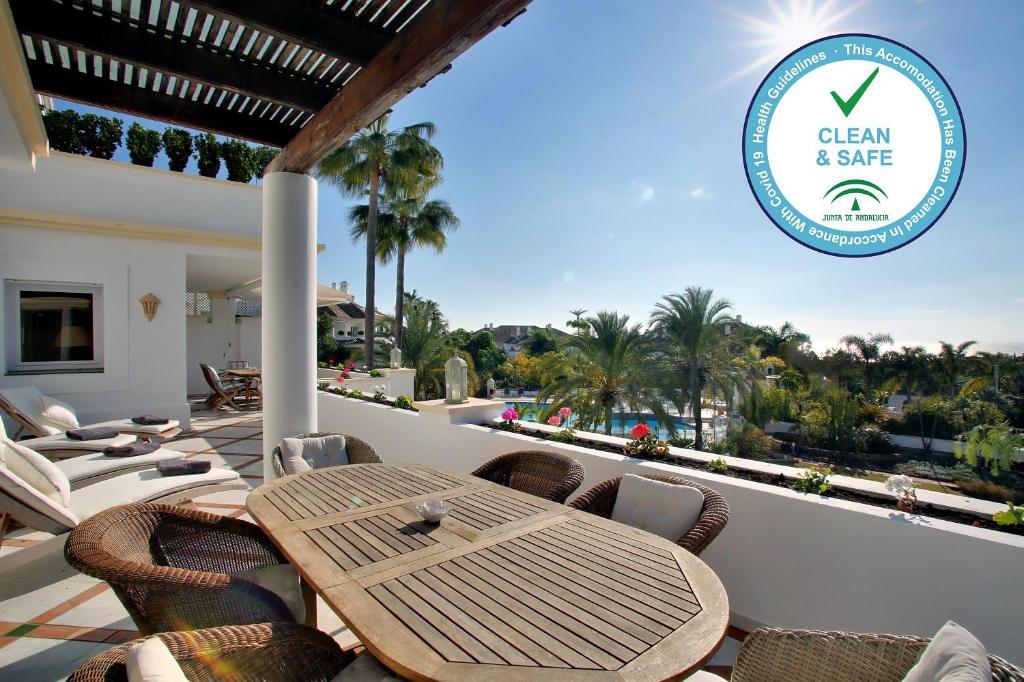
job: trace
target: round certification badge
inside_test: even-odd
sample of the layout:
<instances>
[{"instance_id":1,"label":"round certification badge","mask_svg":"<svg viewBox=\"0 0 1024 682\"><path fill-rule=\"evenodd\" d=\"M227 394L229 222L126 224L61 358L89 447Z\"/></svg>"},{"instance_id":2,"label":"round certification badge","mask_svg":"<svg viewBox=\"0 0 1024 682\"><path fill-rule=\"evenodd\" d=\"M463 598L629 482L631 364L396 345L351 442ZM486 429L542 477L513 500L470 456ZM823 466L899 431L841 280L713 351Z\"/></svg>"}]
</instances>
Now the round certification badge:
<instances>
[{"instance_id":1,"label":"round certification badge","mask_svg":"<svg viewBox=\"0 0 1024 682\"><path fill-rule=\"evenodd\" d=\"M964 169L966 146L964 125L959 105L948 83L922 55L895 41L866 34L844 34L813 41L790 54L767 75L750 102L743 133L743 159L750 188L767 217L783 232L805 246L827 254L848 257L872 256L898 249L924 234L945 212L957 191Z\"/></svg>"}]
</instances>

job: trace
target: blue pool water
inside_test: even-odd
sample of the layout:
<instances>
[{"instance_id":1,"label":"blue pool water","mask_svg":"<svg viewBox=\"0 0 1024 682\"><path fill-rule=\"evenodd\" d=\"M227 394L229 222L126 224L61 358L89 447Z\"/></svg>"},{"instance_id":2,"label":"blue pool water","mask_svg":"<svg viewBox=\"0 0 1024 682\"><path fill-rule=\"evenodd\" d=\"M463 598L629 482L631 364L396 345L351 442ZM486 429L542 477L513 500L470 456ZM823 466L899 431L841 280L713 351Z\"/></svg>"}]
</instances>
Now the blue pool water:
<instances>
[{"instance_id":1,"label":"blue pool water","mask_svg":"<svg viewBox=\"0 0 1024 682\"><path fill-rule=\"evenodd\" d=\"M640 422L636 417L613 416L613 435L630 437L630 430ZM661 440L669 436L667 428L662 428L653 418L647 418L646 423ZM678 436L692 436L693 426L680 419L676 419L675 424ZM548 408L550 404L539 404L537 409L544 410ZM603 423L594 430L603 434ZM526 421L536 421L532 415L522 419ZM515 402L506 402L507 407L515 407ZM575 422L575 415L568 420L572 426Z\"/></svg>"}]
</instances>

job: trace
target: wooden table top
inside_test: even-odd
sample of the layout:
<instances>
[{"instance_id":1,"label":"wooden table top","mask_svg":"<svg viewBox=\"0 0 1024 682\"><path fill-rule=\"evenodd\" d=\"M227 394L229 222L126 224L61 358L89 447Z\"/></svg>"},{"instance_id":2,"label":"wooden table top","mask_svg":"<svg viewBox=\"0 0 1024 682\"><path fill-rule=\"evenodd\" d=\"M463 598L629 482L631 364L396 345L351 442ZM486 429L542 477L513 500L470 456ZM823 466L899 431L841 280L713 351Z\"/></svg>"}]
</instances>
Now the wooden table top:
<instances>
[{"instance_id":1,"label":"wooden table top","mask_svg":"<svg viewBox=\"0 0 1024 682\"><path fill-rule=\"evenodd\" d=\"M226 369L222 371L223 374L232 375L240 377L257 377L261 376L261 368L234 368L232 369Z\"/></svg>"},{"instance_id":2,"label":"wooden table top","mask_svg":"<svg viewBox=\"0 0 1024 682\"><path fill-rule=\"evenodd\" d=\"M282 478L257 488L247 499L247 510L308 582L380 661L410 680L675 680L704 664L723 639L728 619L728 598L717 576L698 558L660 537L464 474L411 465L366 464L330 468ZM453 511L439 524L425 524L414 511L416 503L429 497L449 500Z\"/></svg>"}]
</instances>

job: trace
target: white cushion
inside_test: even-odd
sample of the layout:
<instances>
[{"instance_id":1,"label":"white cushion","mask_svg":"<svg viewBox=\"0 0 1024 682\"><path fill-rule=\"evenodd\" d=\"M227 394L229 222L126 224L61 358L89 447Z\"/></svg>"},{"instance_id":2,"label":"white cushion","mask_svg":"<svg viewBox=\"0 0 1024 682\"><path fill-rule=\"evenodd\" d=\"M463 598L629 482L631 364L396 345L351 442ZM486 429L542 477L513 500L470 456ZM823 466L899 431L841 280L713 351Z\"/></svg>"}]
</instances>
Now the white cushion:
<instances>
[{"instance_id":1,"label":"white cushion","mask_svg":"<svg viewBox=\"0 0 1024 682\"><path fill-rule=\"evenodd\" d=\"M401 680L402 678L397 677L381 664L370 653L364 653L357 656L355 660L335 676L330 682L388 682Z\"/></svg>"},{"instance_id":2,"label":"white cushion","mask_svg":"<svg viewBox=\"0 0 1024 682\"><path fill-rule=\"evenodd\" d=\"M79 423L73 407L69 404L58 399L47 396L42 396L43 409L40 414L40 418L44 426L50 426L65 431L79 428Z\"/></svg>"},{"instance_id":3,"label":"white cushion","mask_svg":"<svg viewBox=\"0 0 1024 682\"><path fill-rule=\"evenodd\" d=\"M49 532L65 532L73 528L79 523L79 519L64 501L66 491L69 496L69 482L66 490L60 480L55 477L51 480L46 473L28 462L36 460L26 456L17 449L28 450L4 438L0 445L0 489L7 495L53 524L42 522L37 518L33 519L17 516L22 522L40 524ZM40 483L40 476L44 481L42 490L25 480L8 466L8 462L14 463L15 468Z\"/></svg>"},{"instance_id":4,"label":"white cushion","mask_svg":"<svg viewBox=\"0 0 1024 682\"><path fill-rule=\"evenodd\" d=\"M101 451L109 446L118 447L134 443L138 438L131 434L119 434L112 438L81 441L68 438L63 431L59 433L44 437L19 441L23 445L39 452L58 451Z\"/></svg>"},{"instance_id":5,"label":"white cushion","mask_svg":"<svg viewBox=\"0 0 1024 682\"><path fill-rule=\"evenodd\" d=\"M348 465L345 437L337 434L323 437L297 438L284 438L280 447L284 469L288 474L299 473L325 467Z\"/></svg>"},{"instance_id":6,"label":"white cushion","mask_svg":"<svg viewBox=\"0 0 1024 682\"><path fill-rule=\"evenodd\" d=\"M174 450L162 448L147 454L128 457L109 457L100 452L93 452L72 457L56 462L55 466L63 472L71 483L88 482L92 479L99 479L115 475L124 470L130 470L142 467L155 467L157 462L184 459L184 453Z\"/></svg>"},{"instance_id":7,"label":"white cushion","mask_svg":"<svg viewBox=\"0 0 1024 682\"><path fill-rule=\"evenodd\" d=\"M5 439L0 445L0 460L7 469L37 491L65 508L70 503L70 483L67 477L55 464L36 452L18 443Z\"/></svg>"},{"instance_id":8,"label":"white cushion","mask_svg":"<svg viewBox=\"0 0 1024 682\"><path fill-rule=\"evenodd\" d=\"M297 622L302 623L305 618L305 606L301 590L300 576L291 564L278 564L271 566L232 574L233 577L242 578L268 590L281 598L289 609Z\"/></svg>"},{"instance_id":9,"label":"white cushion","mask_svg":"<svg viewBox=\"0 0 1024 682\"><path fill-rule=\"evenodd\" d=\"M684 535L697 523L704 503L703 494L695 488L658 481L630 474L622 476L611 518L615 521L641 529L675 542Z\"/></svg>"},{"instance_id":10,"label":"white cushion","mask_svg":"<svg viewBox=\"0 0 1024 682\"><path fill-rule=\"evenodd\" d=\"M84 520L103 510L119 505L137 502L162 502L173 503L192 498L194 490L199 487L213 485L246 488L237 471L215 467L205 474L194 474L163 477L155 468L126 473L91 484L74 492L69 509L79 520Z\"/></svg>"},{"instance_id":11,"label":"white cushion","mask_svg":"<svg viewBox=\"0 0 1024 682\"><path fill-rule=\"evenodd\" d=\"M138 424L129 419L120 419L94 423L89 425L91 427L99 427L108 426L117 429L122 432L140 433L144 434L159 435L171 430L178 428L181 423L177 420L171 419L165 424L145 425L147 424Z\"/></svg>"},{"instance_id":12,"label":"white cushion","mask_svg":"<svg viewBox=\"0 0 1024 682\"><path fill-rule=\"evenodd\" d=\"M23 386L0 389L0 394L28 419L48 433L54 433L58 431L52 427L48 427L40 423L40 418L43 408L43 395L34 385Z\"/></svg>"},{"instance_id":13,"label":"white cushion","mask_svg":"<svg viewBox=\"0 0 1024 682\"><path fill-rule=\"evenodd\" d=\"M724 682L725 679L713 673L704 670L700 670L683 679L689 682Z\"/></svg>"},{"instance_id":14,"label":"white cushion","mask_svg":"<svg viewBox=\"0 0 1024 682\"><path fill-rule=\"evenodd\" d=\"M163 641L157 637L150 637L143 642L132 647L127 651L126 664L128 682L188 682L181 668Z\"/></svg>"},{"instance_id":15,"label":"white cushion","mask_svg":"<svg viewBox=\"0 0 1024 682\"><path fill-rule=\"evenodd\" d=\"M906 682L992 682L991 668L986 650L982 643L965 629L952 621L948 621L938 632L924 651L918 661L902 680Z\"/></svg>"}]
</instances>

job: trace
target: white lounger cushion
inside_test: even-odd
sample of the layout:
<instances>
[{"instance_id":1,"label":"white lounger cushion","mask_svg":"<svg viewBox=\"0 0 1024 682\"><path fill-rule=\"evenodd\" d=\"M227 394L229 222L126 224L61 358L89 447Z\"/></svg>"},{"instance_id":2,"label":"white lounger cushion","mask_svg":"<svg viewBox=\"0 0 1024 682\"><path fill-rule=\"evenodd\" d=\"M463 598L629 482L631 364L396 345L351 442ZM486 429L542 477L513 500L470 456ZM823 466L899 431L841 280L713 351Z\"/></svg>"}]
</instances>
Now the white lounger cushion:
<instances>
[{"instance_id":1,"label":"white lounger cushion","mask_svg":"<svg viewBox=\"0 0 1024 682\"><path fill-rule=\"evenodd\" d=\"M72 528L78 524L79 520L69 508L70 492L70 483L64 474L54 464L37 453L5 438L0 441L0 490L14 499L63 527Z\"/></svg>"},{"instance_id":2,"label":"white lounger cushion","mask_svg":"<svg viewBox=\"0 0 1024 682\"><path fill-rule=\"evenodd\" d=\"M103 478L122 470L150 466L155 467L157 462L180 459L184 457L183 452L161 448L151 453L128 457L109 457L100 452L86 454L73 457L56 462L55 466L63 472L71 483L87 480L93 478Z\"/></svg>"},{"instance_id":3,"label":"white lounger cushion","mask_svg":"<svg viewBox=\"0 0 1024 682\"><path fill-rule=\"evenodd\" d=\"M90 425L90 427L103 427L107 426L115 428L121 431L156 435L160 435L168 431L178 428L181 423L177 420L169 419L167 424L152 425L136 424L130 419L122 419L95 423Z\"/></svg>"},{"instance_id":4,"label":"white lounger cushion","mask_svg":"<svg viewBox=\"0 0 1024 682\"><path fill-rule=\"evenodd\" d=\"M28 419L43 428L44 424L39 423L40 416L44 408L42 394L35 386L27 385L0 389L0 394ZM56 433L61 430L53 427L47 427L43 429L49 433Z\"/></svg>"},{"instance_id":5,"label":"white lounger cushion","mask_svg":"<svg viewBox=\"0 0 1024 682\"><path fill-rule=\"evenodd\" d=\"M698 490L688 486L678 485L634 475L627 474L622 477L611 516L612 520L650 532L674 542L685 535L696 523L704 506L704 495Z\"/></svg>"},{"instance_id":6,"label":"white lounger cushion","mask_svg":"<svg viewBox=\"0 0 1024 682\"><path fill-rule=\"evenodd\" d=\"M57 429L57 432L70 430L79 428L80 424L71 405L58 399L43 395L41 396L43 408L39 415L39 419L44 427Z\"/></svg>"},{"instance_id":7,"label":"white lounger cushion","mask_svg":"<svg viewBox=\"0 0 1024 682\"><path fill-rule=\"evenodd\" d=\"M280 447L283 466L287 474L300 473L326 467L347 465L349 463L347 455L345 437L340 434L320 437L298 438L283 438Z\"/></svg>"},{"instance_id":8,"label":"white lounger cushion","mask_svg":"<svg viewBox=\"0 0 1024 682\"><path fill-rule=\"evenodd\" d=\"M138 438L131 434L119 434L113 438L81 441L68 438L63 432L45 437L23 440L18 442L38 452L45 452L51 450L79 450L87 452L99 452L109 446L118 447L134 443Z\"/></svg>"},{"instance_id":9,"label":"white lounger cushion","mask_svg":"<svg viewBox=\"0 0 1024 682\"><path fill-rule=\"evenodd\" d=\"M189 682L181 668L164 642L157 637L149 637L145 641L130 648L127 653L125 663L128 682Z\"/></svg>"},{"instance_id":10,"label":"white lounger cushion","mask_svg":"<svg viewBox=\"0 0 1024 682\"><path fill-rule=\"evenodd\" d=\"M70 511L82 521L101 511L114 506L136 502L154 502L176 493L186 493L190 490L197 487L235 482L240 480L239 474L233 470L213 468L208 473L164 477L155 469L131 472L98 482L75 491L71 498Z\"/></svg>"}]
</instances>

